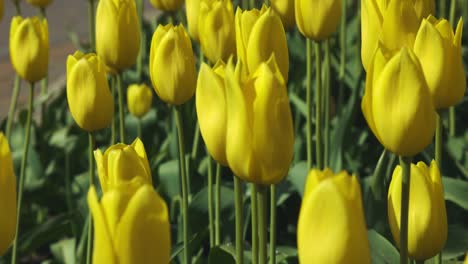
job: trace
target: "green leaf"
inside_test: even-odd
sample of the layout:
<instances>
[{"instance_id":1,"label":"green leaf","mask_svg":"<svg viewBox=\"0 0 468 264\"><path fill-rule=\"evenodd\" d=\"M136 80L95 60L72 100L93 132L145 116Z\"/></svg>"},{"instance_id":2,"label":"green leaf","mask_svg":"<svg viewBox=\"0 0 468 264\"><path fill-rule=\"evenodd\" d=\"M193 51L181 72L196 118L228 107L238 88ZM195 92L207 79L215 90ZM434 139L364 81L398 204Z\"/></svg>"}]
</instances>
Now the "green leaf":
<instances>
[{"instance_id":1,"label":"green leaf","mask_svg":"<svg viewBox=\"0 0 468 264\"><path fill-rule=\"evenodd\" d=\"M69 239L64 239L57 242L51 245L50 248L52 253L56 259L65 264L75 264L76 262L75 250L76 242L75 238L71 238Z\"/></svg>"},{"instance_id":2,"label":"green leaf","mask_svg":"<svg viewBox=\"0 0 468 264\"><path fill-rule=\"evenodd\" d=\"M211 264L221 264L219 263L228 264L234 264L236 263L235 256L233 249L231 247L223 246L219 246L212 248L210 251L208 263Z\"/></svg>"},{"instance_id":3,"label":"green leaf","mask_svg":"<svg viewBox=\"0 0 468 264\"><path fill-rule=\"evenodd\" d=\"M468 228L460 225L448 225L448 239L445 247L442 252L442 258L445 260L451 259L466 254L468 247Z\"/></svg>"},{"instance_id":4,"label":"green leaf","mask_svg":"<svg viewBox=\"0 0 468 264\"><path fill-rule=\"evenodd\" d=\"M390 264L399 262L399 253L395 247L384 237L378 233L374 230L370 229L368 232L368 237L371 254L371 262L375 264L383 264L387 263Z\"/></svg>"},{"instance_id":5,"label":"green leaf","mask_svg":"<svg viewBox=\"0 0 468 264\"><path fill-rule=\"evenodd\" d=\"M158 191L167 197L171 199L176 196L180 194L180 186L179 167L179 163L177 159L173 159L164 163L160 165L158 172L160 185L158 187Z\"/></svg>"},{"instance_id":6,"label":"green leaf","mask_svg":"<svg viewBox=\"0 0 468 264\"><path fill-rule=\"evenodd\" d=\"M468 210L468 181L458 180L460 179L455 179L447 177L442 177L442 180L444 188L444 193L445 199L454 203L466 210Z\"/></svg>"},{"instance_id":7,"label":"green leaf","mask_svg":"<svg viewBox=\"0 0 468 264\"><path fill-rule=\"evenodd\" d=\"M295 189L302 197L304 192L304 187L305 185L308 172L307 167L307 162L303 161L296 163L292 168L289 173L289 176L286 178L292 183L293 189Z\"/></svg>"}]
</instances>

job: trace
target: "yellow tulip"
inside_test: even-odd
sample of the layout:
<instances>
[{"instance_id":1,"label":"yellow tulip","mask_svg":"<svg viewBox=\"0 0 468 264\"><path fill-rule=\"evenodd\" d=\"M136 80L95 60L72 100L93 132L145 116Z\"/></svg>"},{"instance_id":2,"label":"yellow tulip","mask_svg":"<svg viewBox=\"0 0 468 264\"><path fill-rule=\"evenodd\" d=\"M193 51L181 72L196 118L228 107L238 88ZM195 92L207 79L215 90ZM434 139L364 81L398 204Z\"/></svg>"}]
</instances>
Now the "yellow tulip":
<instances>
[{"instance_id":1,"label":"yellow tulip","mask_svg":"<svg viewBox=\"0 0 468 264\"><path fill-rule=\"evenodd\" d=\"M168 11L172 11L170 12L176 11L181 7L184 2L183 0L150 0L150 3L156 8L167 12Z\"/></svg>"},{"instance_id":2,"label":"yellow tulip","mask_svg":"<svg viewBox=\"0 0 468 264\"><path fill-rule=\"evenodd\" d=\"M464 264L468 264L468 252L465 257L465 259Z\"/></svg>"},{"instance_id":3,"label":"yellow tulip","mask_svg":"<svg viewBox=\"0 0 468 264\"><path fill-rule=\"evenodd\" d=\"M439 253L443 248L447 239L447 217L442 182L439 169L435 161L432 161L429 168L424 162L418 162L417 165L411 164L411 176L409 196L408 233L408 253L411 258L420 261L429 259ZM400 238L400 218L402 178L402 170L400 166L397 166L393 173L388 193L388 216L392 234L397 246L399 246Z\"/></svg>"},{"instance_id":4,"label":"yellow tulip","mask_svg":"<svg viewBox=\"0 0 468 264\"><path fill-rule=\"evenodd\" d=\"M234 14L232 2L229 0L201 0L200 5L198 27L198 31L201 47L204 54L210 62L214 64L219 60L227 61L231 55L235 55L236 47L236 36L234 22Z\"/></svg>"},{"instance_id":5,"label":"yellow tulip","mask_svg":"<svg viewBox=\"0 0 468 264\"><path fill-rule=\"evenodd\" d=\"M141 184L134 192L130 191L123 186L116 187L104 193L99 202L94 186L91 187L88 193L88 203L93 217L94 225L94 236L93 263L125 264L138 263L149 263L165 264L170 262L171 244L169 219L167 206L164 200L156 193L151 185L147 184Z\"/></svg>"},{"instance_id":6,"label":"yellow tulip","mask_svg":"<svg viewBox=\"0 0 468 264\"><path fill-rule=\"evenodd\" d=\"M462 62L461 42L463 26L463 22L460 18L455 34L452 29L449 22L445 19L437 20L433 17L429 15L428 19L424 19L416 37L414 48L415 53L420 60L436 109L447 108L456 104L462 100L465 93L466 84L463 61Z\"/></svg>"},{"instance_id":7,"label":"yellow tulip","mask_svg":"<svg viewBox=\"0 0 468 264\"><path fill-rule=\"evenodd\" d=\"M362 0L361 13L361 37L362 41L361 50L361 57L364 68L367 71L372 62L372 58L378 46L379 40L388 50L388 52L395 53L405 46L412 49L421 19L434 12L434 8L435 4L434 0L396 0L392 1L380 0Z\"/></svg>"},{"instance_id":8,"label":"yellow tulip","mask_svg":"<svg viewBox=\"0 0 468 264\"><path fill-rule=\"evenodd\" d=\"M67 85L66 89L69 108L72 115L77 124L83 129L89 132L95 131L107 127L112 120L114 112L114 103L112 95L109 88L106 76L106 68L100 57L94 54L84 54L78 51L68 57L67 62Z\"/></svg>"},{"instance_id":9,"label":"yellow tulip","mask_svg":"<svg viewBox=\"0 0 468 264\"><path fill-rule=\"evenodd\" d=\"M185 103L194 95L196 86L196 75L195 60L190 39L187 33L182 25L177 26L169 25L159 25L153 35L151 44L149 68L150 74L154 89L160 98L167 103L178 105Z\"/></svg>"},{"instance_id":10,"label":"yellow tulip","mask_svg":"<svg viewBox=\"0 0 468 264\"><path fill-rule=\"evenodd\" d=\"M285 28L289 28L294 26L295 24L295 15L294 4L294 0L270 0L271 7L272 7L275 12L279 15L282 21Z\"/></svg>"},{"instance_id":11,"label":"yellow tulip","mask_svg":"<svg viewBox=\"0 0 468 264\"><path fill-rule=\"evenodd\" d=\"M2 256L7 250L15 237L15 232L17 212L16 209L17 205L16 198L17 197L16 190L16 177L14 172L12 158L8 142L4 134L0 132L0 210L3 214L0 218L0 256Z\"/></svg>"},{"instance_id":12,"label":"yellow tulip","mask_svg":"<svg viewBox=\"0 0 468 264\"><path fill-rule=\"evenodd\" d=\"M238 62L236 71L231 63L226 69L225 76L227 111L226 155L229 166L236 175L246 181L265 185L279 183L287 174L292 159L294 138L291 112L286 89L286 84L276 62L273 54L271 59L259 65L257 70L245 83L241 81L242 61Z\"/></svg>"},{"instance_id":13,"label":"yellow tulip","mask_svg":"<svg viewBox=\"0 0 468 264\"><path fill-rule=\"evenodd\" d=\"M199 123L200 131L209 152L212 157L219 163L227 167L226 150L226 97L224 77L225 65L221 60L212 69L207 64L203 63L201 66L198 78L196 93L196 109Z\"/></svg>"},{"instance_id":14,"label":"yellow tulip","mask_svg":"<svg viewBox=\"0 0 468 264\"><path fill-rule=\"evenodd\" d=\"M135 190L142 184L152 184L151 172L144 145L138 137L131 145L127 145L120 143L109 147L103 154L99 149L94 152L101 187L104 193L114 188L122 186L131 191Z\"/></svg>"},{"instance_id":15,"label":"yellow tulip","mask_svg":"<svg viewBox=\"0 0 468 264\"><path fill-rule=\"evenodd\" d=\"M235 17L237 52L238 58L243 61L247 68L247 72L255 72L257 68L262 62L266 62L271 56L274 53L281 72L285 80L288 80L289 60L287 41L284 29L280 17L270 8L268 8L264 5L261 10L254 9L247 11L243 11L238 7ZM275 32L273 35L271 32Z\"/></svg>"},{"instance_id":16,"label":"yellow tulip","mask_svg":"<svg viewBox=\"0 0 468 264\"><path fill-rule=\"evenodd\" d=\"M150 87L145 84L133 84L128 87L127 94L127 102L129 111L136 117L139 118L143 117L151 108L153 95Z\"/></svg>"},{"instance_id":17,"label":"yellow tulip","mask_svg":"<svg viewBox=\"0 0 468 264\"><path fill-rule=\"evenodd\" d=\"M28 3L35 6L43 8L47 7L50 3L51 4L53 0L27 0Z\"/></svg>"},{"instance_id":18,"label":"yellow tulip","mask_svg":"<svg viewBox=\"0 0 468 264\"><path fill-rule=\"evenodd\" d=\"M28 18L23 18L19 16L16 16L12 19L10 31L10 55L12 64L18 75L28 82L36 82L42 79L46 76L48 71L49 51L49 40L47 20L36 17Z\"/></svg>"},{"instance_id":19,"label":"yellow tulip","mask_svg":"<svg viewBox=\"0 0 468 264\"><path fill-rule=\"evenodd\" d=\"M121 71L134 65L138 56L140 47L140 39L139 22L136 8L134 0L100 0L97 7L96 16L96 49L97 53L103 60L107 66L117 71Z\"/></svg>"},{"instance_id":20,"label":"yellow tulip","mask_svg":"<svg viewBox=\"0 0 468 264\"><path fill-rule=\"evenodd\" d=\"M299 259L299 263L327 263L332 264L337 263L362 264L371 263L369 246L362 202L361 190L357 178L344 171L336 175L328 169L324 171L311 170L308 176L297 225L297 242Z\"/></svg>"},{"instance_id":21,"label":"yellow tulip","mask_svg":"<svg viewBox=\"0 0 468 264\"><path fill-rule=\"evenodd\" d=\"M194 40L198 42L199 40L198 25L200 6L200 0L186 0L186 13L188 29L189 33Z\"/></svg>"},{"instance_id":22,"label":"yellow tulip","mask_svg":"<svg viewBox=\"0 0 468 264\"><path fill-rule=\"evenodd\" d=\"M300 32L306 37L318 41L324 40L330 37L337 29L341 16L341 0L329 0L325 1L321 0L295 0L295 16L297 25Z\"/></svg>"},{"instance_id":23,"label":"yellow tulip","mask_svg":"<svg viewBox=\"0 0 468 264\"><path fill-rule=\"evenodd\" d=\"M421 151L432 142L436 124L436 112L418 59L411 50L404 48L391 58L387 60L380 49L375 53L373 65L371 65L367 75L365 92L362 101L362 110L369 126L376 137L385 148L401 156L413 156Z\"/></svg>"}]
</instances>

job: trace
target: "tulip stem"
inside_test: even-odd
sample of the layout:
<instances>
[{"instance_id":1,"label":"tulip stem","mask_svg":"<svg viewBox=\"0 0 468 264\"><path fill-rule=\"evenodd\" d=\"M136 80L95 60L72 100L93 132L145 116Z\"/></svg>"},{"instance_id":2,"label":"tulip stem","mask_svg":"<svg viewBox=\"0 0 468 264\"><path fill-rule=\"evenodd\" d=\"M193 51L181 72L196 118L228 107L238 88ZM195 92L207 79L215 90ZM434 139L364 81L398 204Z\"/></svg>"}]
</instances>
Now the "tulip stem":
<instances>
[{"instance_id":1,"label":"tulip stem","mask_svg":"<svg viewBox=\"0 0 468 264\"><path fill-rule=\"evenodd\" d=\"M20 89L21 85L21 79L17 73L15 76L13 91L11 99L11 102L8 114L8 117L6 127L6 137L8 140L10 139L11 131L15 113L17 103Z\"/></svg>"},{"instance_id":2,"label":"tulip stem","mask_svg":"<svg viewBox=\"0 0 468 264\"><path fill-rule=\"evenodd\" d=\"M440 171L442 171L442 152L443 132L443 127L442 118L439 112L437 115L436 133L435 138L435 159ZM437 264L441 264L442 262L442 252L441 252L435 256L435 263Z\"/></svg>"},{"instance_id":3,"label":"tulip stem","mask_svg":"<svg viewBox=\"0 0 468 264\"><path fill-rule=\"evenodd\" d=\"M336 112L340 112L343 99L343 98L345 82L346 64L346 57L347 51L346 47L347 29L346 19L347 15L347 0L342 0L342 14L340 34L340 60L339 77L340 85L339 83L338 97L336 106Z\"/></svg>"},{"instance_id":4,"label":"tulip stem","mask_svg":"<svg viewBox=\"0 0 468 264\"><path fill-rule=\"evenodd\" d=\"M312 76L311 78L312 72L312 43L310 39L306 39L306 46L307 48L306 53L307 58L306 71L306 99L307 109L306 118L307 136L306 134L307 142L307 165L308 169L312 169L312 102L311 89Z\"/></svg>"},{"instance_id":5,"label":"tulip stem","mask_svg":"<svg viewBox=\"0 0 468 264\"><path fill-rule=\"evenodd\" d=\"M252 264L257 264L258 262L258 236L257 227L258 223L257 204L257 185L253 183L251 183L251 218L252 224L251 222L252 230L251 238L252 242Z\"/></svg>"},{"instance_id":6,"label":"tulip stem","mask_svg":"<svg viewBox=\"0 0 468 264\"><path fill-rule=\"evenodd\" d=\"M67 150L65 153L65 175L66 201L69 215L70 214L71 216L74 210L73 204L72 189L71 185L70 164L70 154ZM71 229L73 237L77 238L77 228L74 219L72 219L71 222Z\"/></svg>"},{"instance_id":7,"label":"tulip stem","mask_svg":"<svg viewBox=\"0 0 468 264\"><path fill-rule=\"evenodd\" d=\"M28 156L31 132L32 119L32 115L34 110L33 100L34 94L34 83L30 83L27 118L26 123L25 141L23 147L23 154L21 162L18 194L17 205L17 213L15 237L13 244L12 253L11 264L17 264L17 251L20 226L21 209L23 193L26 171Z\"/></svg>"},{"instance_id":8,"label":"tulip stem","mask_svg":"<svg viewBox=\"0 0 468 264\"><path fill-rule=\"evenodd\" d=\"M234 180L235 208L235 229L236 235L235 239L236 243L236 264L243 264L243 257L244 259L243 252L243 203L242 186L242 182L238 177L234 176Z\"/></svg>"},{"instance_id":9,"label":"tulip stem","mask_svg":"<svg viewBox=\"0 0 468 264\"><path fill-rule=\"evenodd\" d=\"M95 17L94 0L88 0L88 9L89 31L90 51L93 52L96 50L95 43Z\"/></svg>"},{"instance_id":10,"label":"tulip stem","mask_svg":"<svg viewBox=\"0 0 468 264\"><path fill-rule=\"evenodd\" d=\"M137 118L137 134L138 138L142 139L142 122L140 118Z\"/></svg>"},{"instance_id":11,"label":"tulip stem","mask_svg":"<svg viewBox=\"0 0 468 264\"><path fill-rule=\"evenodd\" d=\"M94 177L95 179L94 170L94 156L93 154L95 142L94 135L92 132L88 132L89 149L88 153L89 171L89 187L93 186L94 184ZM92 251L93 225L91 212L89 212L88 217L89 224L88 227L87 248L87 254L86 263L88 264L92 263Z\"/></svg>"},{"instance_id":12,"label":"tulip stem","mask_svg":"<svg viewBox=\"0 0 468 264\"><path fill-rule=\"evenodd\" d=\"M121 143L125 143L125 128L124 109L124 103L123 99L124 97L123 93L122 78L121 73L119 73L116 75L117 81L118 96L119 106L119 115L120 123L119 121L120 135L120 141Z\"/></svg>"},{"instance_id":13,"label":"tulip stem","mask_svg":"<svg viewBox=\"0 0 468 264\"><path fill-rule=\"evenodd\" d=\"M256 4L255 6L255 0L250 0L250 9L251 9L255 8Z\"/></svg>"},{"instance_id":14,"label":"tulip stem","mask_svg":"<svg viewBox=\"0 0 468 264\"><path fill-rule=\"evenodd\" d=\"M112 118L111 131L111 144L109 145L114 145L116 140L116 122L115 113L114 113ZM115 76L111 76L111 93L113 98L115 98L116 83L116 79Z\"/></svg>"},{"instance_id":15,"label":"tulip stem","mask_svg":"<svg viewBox=\"0 0 468 264\"><path fill-rule=\"evenodd\" d=\"M249 4L248 0L243 0L242 4L242 8L245 10L249 9Z\"/></svg>"},{"instance_id":16,"label":"tulip stem","mask_svg":"<svg viewBox=\"0 0 468 264\"><path fill-rule=\"evenodd\" d=\"M315 45L315 52L316 74L316 92L315 96L316 106L316 125L315 129L316 145L316 149L317 169L323 169L322 148L322 106L321 99L322 95L321 72L321 56L320 43L316 42Z\"/></svg>"},{"instance_id":17,"label":"tulip stem","mask_svg":"<svg viewBox=\"0 0 468 264\"><path fill-rule=\"evenodd\" d=\"M220 243L220 220L221 222L220 215L220 198L221 200L220 193L220 182L221 170L221 166L218 162L216 165L215 186L215 199L214 203L215 211L215 246L219 245Z\"/></svg>"},{"instance_id":18,"label":"tulip stem","mask_svg":"<svg viewBox=\"0 0 468 264\"><path fill-rule=\"evenodd\" d=\"M13 0L13 1L15 8L16 15L19 15L17 16L21 15L21 11L20 0Z\"/></svg>"},{"instance_id":19,"label":"tulip stem","mask_svg":"<svg viewBox=\"0 0 468 264\"><path fill-rule=\"evenodd\" d=\"M267 222L266 218L267 192L265 187L257 184L258 213L258 228L259 246L259 250L258 254L259 258L259 264L267 264Z\"/></svg>"},{"instance_id":20,"label":"tulip stem","mask_svg":"<svg viewBox=\"0 0 468 264\"><path fill-rule=\"evenodd\" d=\"M276 264L276 185L272 184L270 188L270 255L270 263L272 264Z\"/></svg>"},{"instance_id":21,"label":"tulip stem","mask_svg":"<svg viewBox=\"0 0 468 264\"><path fill-rule=\"evenodd\" d=\"M199 124L197 121L194 133L194 138L192 148L191 156L193 160L197 160L196 159L198 155L198 148L199 144L200 132Z\"/></svg>"},{"instance_id":22,"label":"tulip stem","mask_svg":"<svg viewBox=\"0 0 468 264\"><path fill-rule=\"evenodd\" d=\"M401 199L400 228L400 264L407 264L408 260L408 221L409 201L411 173L411 159L413 158L408 157L404 157L400 156L400 165L402 169L402 188Z\"/></svg>"},{"instance_id":23,"label":"tulip stem","mask_svg":"<svg viewBox=\"0 0 468 264\"><path fill-rule=\"evenodd\" d=\"M330 119L330 76L331 72L330 63L330 47L329 40L325 40L325 70L326 72L325 79L324 108L325 106L324 113L324 155L323 153L324 159L324 166L327 167L329 166L328 161L329 151Z\"/></svg>"},{"instance_id":24,"label":"tulip stem","mask_svg":"<svg viewBox=\"0 0 468 264\"><path fill-rule=\"evenodd\" d=\"M449 135L453 137L454 135L455 137L456 129L456 123L455 106L451 106L449 109ZM455 18L455 14L457 2L456 0L452 0L451 2L449 14L449 20L451 27L454 27ZM438 263L441 263L441 259L440 262Z\"/></svg>"},{"instance_id":25,"label":"tulip stem","mask_svg":"<svg viewBox=\"0 0 468 264\"><path fill-rule=\"evenodd\" d=\"M187 264L191 263L190 251L188 241L189 243L189 230L188 199L188 175L186 169L185 155L184 138L184 133L182 117L182 110L181 106L174 106L174 109L176 118L176 122L178 133L179 157L180 175L182 203L183 232L183 243L184 261L183 263Z\"/></svg>"},{"instance_id":26,"label":"tulip stem","mask_svg":"<svg viewBox=\"0 0 468 264\"><path fill-rule=\"evenodd\" d=\"M140 44L140 48L139 55L138 55L136 68L137 74L137 79L141 81L142 73L142 68L144 56L145 46L145 40L144 27L143 22L144 22L143 18L143 14L144 10L143 0L137 0L136 3L137 10L139 19L140 33L140 40L141 38Z\"/></svg>"},{"instance_id":27,"label":"tulip stem","mask_svg":"<svg viewBox=\"0 0 468 264\"><path fill-rule=\"evenodd\" d=\"M214 245L215 238L214 233L214 220L213 215L214 217L213 206L213 179L212 164L212 160L210 156L208 156L208 211L209 223L210 243L210 247L211 249Z\"/></svg>"}]
</instances>

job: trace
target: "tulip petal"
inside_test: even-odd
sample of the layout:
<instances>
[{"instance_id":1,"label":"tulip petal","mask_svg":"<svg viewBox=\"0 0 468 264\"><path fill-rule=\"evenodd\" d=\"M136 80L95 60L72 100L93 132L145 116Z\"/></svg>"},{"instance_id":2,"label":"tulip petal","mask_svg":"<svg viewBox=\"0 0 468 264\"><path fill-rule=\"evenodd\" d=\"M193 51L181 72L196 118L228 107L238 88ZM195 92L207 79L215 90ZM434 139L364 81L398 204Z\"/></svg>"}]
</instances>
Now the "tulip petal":
<instances>
[{"instance_id":1,"label":"tulip petal","mask_svg":"<svg viewBox=\"0 0 468 264\"><path fill-rule=\"evenodd\" d=\"M5 253L15 237L16 217L17 213L16 206L17 206L16 179L13 167L13 163L9 144L4 134L0 132L0 192L1 196L0 203L0 210L3 214L0 218L0 257Z\"/></svg>"}]
</instances>

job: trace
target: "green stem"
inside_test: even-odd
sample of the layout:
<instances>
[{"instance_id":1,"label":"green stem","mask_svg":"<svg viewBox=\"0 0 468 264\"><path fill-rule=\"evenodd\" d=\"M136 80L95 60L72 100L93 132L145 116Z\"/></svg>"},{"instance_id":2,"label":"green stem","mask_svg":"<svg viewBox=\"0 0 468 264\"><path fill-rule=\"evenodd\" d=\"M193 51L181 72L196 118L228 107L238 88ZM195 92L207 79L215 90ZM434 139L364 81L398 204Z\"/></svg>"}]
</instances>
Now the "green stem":
<instances>
[{"instance_id":1,"label":"green stem","mask_svg":"<svg viewBox=\"0 0 468 264\"><path fill-rule=\"evenodd\" d=\"M244 249L243 248L243 203L242 186L242 182L238 177L234 176L234 180L235 208L235 226L236 224L235 230L236 234L235 238L236 244L236 256L237 264L243 264L243 257L244 259L243 253Z\"/></svg>"},{"instance_id":2,"label":"green stem","mask_svg":"<svg viewBox=\"0 0 468 264\"><path fill-rule=\"evenodd\" d=\"M90 187L94 185L94 177L95 179L94 170L94 156L93 154L95 142L94 144L94 136L92 132L89 132L88 135L89 149L88 153L89 171L89 185ZM88 264L92 263L92 251L93 225L91 211L88 215L89 221L88 229L87 246L87 254L86 263Z\"/></svg>"},{"instance_id":3,"label":"green stem","mask_svg":"<svg viewBox=\"0 0 468 264\"><path fill-rule=\"evenodd\" d=\"M249 9L249 1L247 0L243 0L242 3L242 9L245 10Z\"/></svg>"},{"instance_id":4,"label":"green stem","mask_svg":"<svg viewBox=\"0 0 468 264\"><path fill-rule=\"evenodd\" d=\"M47 76L42 80L41 81L41 97L45 97L47 95L48 89L48 76ZM46 115L47 111L47 103L44 101L42 101L41 108L41 118L43 126L44 124L44 119Z\"/></svg>"},{"instance_id":5,"label":"green stem","mask_svg":"<svg viewBox=\"0 0 468 264\"><path fill-rule=\"evenodd\" d=\"M188 175L186 169L185 155L184 136L184 132L183 125L182 116L181 112L182 110L181 106L174 106L175 115L178 134L179 156L180 176L181 187L182 205L183 231L183 241L184 263L187 264L191 263L191 259L189 247L189 230L188 199Z\"/></svg>"},{"instance_id":6,"label":"green stem","mask_svg":"<svg viewBox=\"0 0 468 264\"><path fill-rule=\"evenodd\" d=\"M276 264L276 187L273 183L270 187L270 255L270 263L272 264Z\"/></svg>"},{"instance_id":7,"label":"green stem","mask_svg":"<svg viewBox=\"0 0 468 264\"><path fill-rule=\"evenodd\" d=\"M258 226L257 197L257 185L252 183L251 184L251 212L252 240L252 264L257 264L258 262L258 234L257 230Z\"/></svg>"},{"instance_id":8,"label":"green stem","mask_svg":"<svg viewBox=\"0 0 468 264\"><path fill-rule=\"evenodd\" d=\"M321 101L322 94L321 75L321 57L320 44L315 42L315 46L316 80L316 92L315 96L316 106L316 125L315 129L316 145L316 149L317 169L323 169L322 148L322 117L321 112L322 108Z\"/></svg>"},{"instance_id":9,"label":"green stem","mask_svg":"<svg viewBox=\"0 0 468 264\"><path fill-rule=\"evenodd\" d=\"M407 264L408 258L408 223L409 203L411 172L411 158L405 157L400 156L400 165L402 169L402 188L401 199L400 230L400 264Z\"/></svg>"},{"instance_id":10,"label":"green stem","mask_svg":"<svg viewBox=\"0 0 468 264\"><path fill-rule=\"evenodd\" d=\"M437 115L436 135L435 136L435 159L440 171L442 171L442 153L443 133L443 127L442 118L439 112ZM441 252L434 257L435 261L436 264L441 264L442 262L442 252Z\"/></svg>"},{"instance_id":11,"label":"green stem","mask_svg":"<svg viewBox=\"0 0 468 264\"><path fill-rule=\"evenodd\" d=\"M145 46L145 42L144 40L145 38L143 22L143 15L144 9L143 0L137 0L136 3L139 20L140 30L140 49L139 54L137 59L137 63L136 67L137 75L138 80L141 80L143 65L144 54Z\"/></svg>"},{"instance_id":12,"label":"green stem","mask_svg":"<svg viewBox=\"0 0 468 264\"><path fill-rule=\"evenodd\" d=\"M194 134L194 138L192 148L191 156L193 160L197 160L196 159L198 155L198 150L200 135L200 131L199 124L197 121Z\"/></svg>"},{"instance_id":13,"label":"green stem","mask_svg":"<svg viewBox=\"0 0 468 264\"><path fill-rule=\"evenodd\" d=\"M18 194L17 207L17 217L15 233L15 238L13 243L11 263L16 264L17 262L17 251L20 226L21 209L23 193L24 183L25 179L28 156L31 132L32 118L33 113L34 109L33 101L34 93L34 83L31 83L29 91L28 110L27 118L26 123L25 141L23 147L23 154L21 162Z\"/></svg>"},{"instance_id":14,"label":"green stem","mask_svg":"<svg viewBox=\"0 0 468 264\"><path fill-rule=\"evenodd\" d=\"M449 134L451 137L455 136L456 132L456 119L455 106L451 106L449 109ZM449 21L452 28L455 26L455 14L457 2L456 0L452 0L451 3L450 8Z\"/></svg>"},{"instance_id":15,"label":"green stem","mask_svg":"<svg viewBox=\"0 0 468 264\"><path fill-rule=\"evenodd\" d=\"M268 0L266 0L264 1L265 5L269 6L270 5L270 1Z\"/></svg>"},{"instance_id":16,"label":"green stem","mask_svg":"<svg viewBox=\"0 0 468 264\"><path fill-rule=\"evenodd\" d=\"M116 74L117 82L118 93L119 113L119 121L120 141L121 143L125 143L125 128L124 109L124 99L122 82L122 78L121 73Z\"/></svg>"},{"instance_id":17,"label":"green stem","mask_svg":"<svg viewBox=\"0 0 468 264\"><path fill-rule=\"evenodd\" d=\"M88 0L88 11L89 31L90 51L93 52L96 50L95 35L95 15L94 0Z\"/></svg>"},{"instance_id":18,"label":"green stem","mask_svg":"<svg viewBox=\"0 0 468 264\"><path fill-rule=\"evenodd\" d=\"M15 8L15 12L17 16L20 16L21 14L20 0L13 0L13 1Z\"/></svg>"},{"instance_id":19,"label":"green stem","mask_svg":"<svg viewBox=\"0 0 468 264\"><path fill-rule=\"evenodd\" d=\"M39 11L41 18L46 19L46 9L44 7L40 7L39 10Z\"/></svg>"},{"instance_id":20,"label":"green stem","mask_svg":"<svg viewBox=\"0 0 468 264\"><path fill-rule=\"evenodd\" d=\"M116 117L115 112L113 115L111 127L111 144L109 145L114 145L116 141ZM115 98L116 83L116 79L115 76L111 76L111 89L112 97Z\"/></svg>"},{"instance_id":21,"label":"green stem","mask_svg":"<svg viewBox=\"0 0 468 264\"><path fill-rule=\"evenodd\" d=\"M8 140L10 139L11 131L15 113L17 103L20 89L21 85L21 79L17 73L15 76L13 91L11 99L10 107L9 109L7 122L6 127L6 136Z\"/></svg>"},{"instance_id":22,"label":"green stem","mask_svg":"<svg viewBox=\"0 0 468 264\"><path fill-rule=\"evenodd\" d=\"M211 158L212 157L208 156L208 209L209 223L210 243L210 247L211 249L214 245L215 237L214 233L215 227L214 229L214 224L213 197L213 178L212 165Z\"/></svg>"},{"instance_id":23,"label":"green stem","mask_svg":"<svg viewBox=\"0 0 468 264\"><path fill-rule=\"evenodd\" d=\"M310 39L306 39L306 60L307 58L306 67L306 102L307 106L306 121L306 125L307 133L306 137L307 145L307 165L308 169L312 169L312 110L312 100L311 89L312 89L311 85L312 79L311 74L312 76L312 43Z\"/></svg>"},{"instance_id":24,"label":"green stem","mask_svg":"<svg viewBox=\"0 0 468 264\"><path fill-rule=\"evenodd\" d=\"M249 8L251 9L255 8L256 4L255 6L255 0L250 0L250 4Z\"/></svg>"},{"instance_id":25,"label":"green stem","mask_svg":"<svg viewBox=\"0 0 468 264\"><path fill-rule=\"evenodd\" d=\"M221 223L220 214L220 201L221 197L220 190L220 182L221 170L221 166L218 162L216 165L215 187L215 199L214 203L215 211L215 246L219 245L220 243L220 221Z\"/></svg>"},{"instance_id":26,"label":"green stem","mask_svg":"<svg viewBox=\"0 0 468 264\"><path fill-rule=\"evenodd\" d=\"M440 17L446 17L446 0L440 0Z\"/></svg>"},{"instance_id":27,"label":"green stem","mask_svg":"<svg viewBox=\"0 0 468 264\"><path fill-rule=\"evenodd\" d=\"M259 264L267 264L267 221L266 216L267 196L267 192L265 187L257 184L258 213L258 224L259 250Z\"/></svg>"},{"instance_id":28,"label":"green stem","mask_svg":"<svg viewBox=\"0 0 468 264\"><path fill-rule=\"evenodd\" d=\"M70 167L70 154L69 152L65 152L65 175L66 201L69 213L71 216L74 210L73 203L73 198L71 182ZM71 219L71 229L73 237L77 237L78 233L77 232L77 227L75 222L74 219Z\"/></svg>"},{"instance_id":29,"label":"green stem","mask_svg":"<svg viewBox=\"0 0 468 264\"><path fill-rule=\"evenodd\" d=\"M138 138L142 139L142 123L140 118L137 118L137 134Z\"/></svg>"},{"instance_id":30,"label":"green stem","mask_svg":"<svg viewBox=\"0 0 468 264\"><path fill-rule=\"evenodd\" d=\"M330 76L331 72L330 63L330 47L329 40L325 40L325 69L326 73L325 78L324 109L324 120L325 118L324 125L324 155L323 153L324 161L324 166L327 167L329 166L328 161L329 163L328 155L329 157L329 151L330 129Z\"/></svg>"},{"instance_id":31,"label":"green stem","mask_svg":"<svg viewBox=\"0 0 468 264\"><path fill-rule=\"evenodd\" d=\"M418 260L414 261L417 263L415 264L423 264L426 262L424 260L420 261L416 261Z\"/></svg>"},{"instance_id":32,"label":"green stem","mask_svg":"<svg viewBox=\"0 0 468 264\"><path fill-rule=\"evenodd\" d=\"M347 27L346 21L347 13L347 0L342 0L342 16L340 28L340 57L339 78L339 82L338 97L336 107L336 112L338 113L340 112L343 100L345 83L346 63L346 54L347 50L346 49Z\"/></svg>"}]
</instances>

